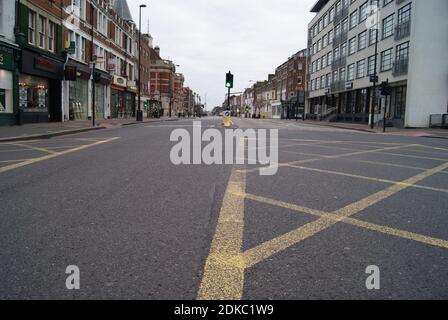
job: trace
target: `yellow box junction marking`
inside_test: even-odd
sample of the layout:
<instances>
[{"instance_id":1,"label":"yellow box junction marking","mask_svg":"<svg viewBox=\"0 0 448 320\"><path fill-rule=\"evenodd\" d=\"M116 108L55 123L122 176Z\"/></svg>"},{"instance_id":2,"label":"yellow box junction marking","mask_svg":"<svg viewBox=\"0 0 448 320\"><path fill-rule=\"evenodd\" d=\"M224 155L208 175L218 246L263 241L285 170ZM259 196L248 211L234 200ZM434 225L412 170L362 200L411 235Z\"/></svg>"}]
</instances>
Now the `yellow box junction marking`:
<instances>
[{"instance_id":1,"label":"yellow box junction marking","mask_svg":"<svg viewBox=\"0 0 448 320\"><path fill-rule=\"evenodd\" d=\"M286 234L266 242L244 253L244 259L246 266L252 266L266 259L271 256L288 248L340 222L348 221L355 222L359 226L367 226L372 230L376 230L386 233L390 233L395 230L393 234L397 236L405 234L405 238L432 244L436 244L448 249L448 241L438 240L428 237L417 235L407 232L393 229L388 227L376 226L365 222L359 223L355 219L347 220L352 216L392 196L414 184L439 172L448 169L448 162L435 168L428 170L385 189L347 206L332 213L324 213L318 210L314 210L301 207L297 207L298 211L322 217L319 219ZM256 200L263 200L263 198L250 195L246 195L249 199ZM283 204L281 202L271 201L270 204L275 205Z\"/></svg>"},{"instance_id":2,"label":"yellow box junction marking","mask_svg":"<svg viewBox=\"0 0 448 320\"><path fill-rule=\"evenodd\" d=\"M331 213L252 195L245 192L246 179L245 174L259 169L245 170L239 167L234 167L224 198L219 217L217 228L205 266L203 278L199 288L198 299L207 300L237 300L243 298L244 274L246 269L323 231L340 222L360 227L365 229L448 249L448 241L371 223L352 218L352 216L410 187L415 187L416 183L438 173L448 169L448 162L437 167L426 170L408 179L399 182L383 179L380 181L394 184L388 188ZM242 248L244 224L244 202L246 198L263 203L290 209L319 217L320 218L286 234L275 238L245 252L242 252ZM278 165L283 166L290 166L322 160L400 149L419 145L411 144L390 144L384 143L387 147L377 149L358 151L344 154L324 156L319 154L317 158L296 161ZM331 171L316 169L326 173L336 173ZM318 140L305 140L319 144ZM371 178L377 181L382 179ZM436 190L446 192L444 189ZM428 188L432 190L437 188Z\"/></svg>"},{"instance_id":3,"label":"yellow box junction marking","mask_svg":"<svg viewBox=\"0 0 448 320\"><path fill-rule=\"evenodd\" d=\"M64 155L72 153L79 151L99 145L103 144L119 139L118 137L114 137L116 138L111 138L106 140L98 141L94 143L87 145L82 146L67 150L60 152L53 152L49 155L37 158L31 159L18 163L17 163L3 167L0 168L0 174L9 171L16 169L36 163L47 160L51 159Z\"/></svg>"},{"instance_id":4,"label":"yellow box junction marking","mask_svg":"<svg viewBox=\"0 0 448 320\"><path fill-rule=\"evenodd\" d=\"M239 168L234 166L225 194L219 217L217 228L205 266L204 273L200 287L198 297L199 300L237 300L242 299L243 286L244 282L244 272L245 268L242 257L241 252L243 238L244 220L244 197L239 196L245 193L246 178L245 173L235 169Z\"/></svg>"}]
</instances>

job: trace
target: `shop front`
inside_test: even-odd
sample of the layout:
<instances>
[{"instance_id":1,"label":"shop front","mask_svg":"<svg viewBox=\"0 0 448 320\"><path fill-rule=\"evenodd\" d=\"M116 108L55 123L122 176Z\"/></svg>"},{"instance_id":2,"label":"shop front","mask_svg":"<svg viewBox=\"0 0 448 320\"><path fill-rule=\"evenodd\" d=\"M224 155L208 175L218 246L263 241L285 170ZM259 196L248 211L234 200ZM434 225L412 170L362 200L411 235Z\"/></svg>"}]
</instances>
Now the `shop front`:
<instances>
[{"instance_id":1,"label":"shop front","mask_svg":"<svg viewBox=\"0 0 448 320\"><path fill-rule=\"evenodd\" d=\"M62 81L64 78L64 66L62 62L49 57L31 52L23 49L21 59L19 81L18 80L19 90L19 124L46 122L55 122L62 121Z\"/></svg>"},{"instance_id":2,"label":"shop front","mask_svg":"<svg viewBox=\"0 0 448 320\"><path fill-rule=\"evenodd\" d=\"M135 81L129 81L127 82L126 95L126 105L128 112L131 116L132 117L136 117L137 103L136 101L138 93L138 88Z\"/></svg>"},{"instance_id":3,"label":"shop front","mask_svg":"<svg viewBox=\"0 0 448 320\"><path fill-rule=\"evenodd\" d=\"M127 118L126 103L126 97L127 79L123 77L114 75L112 79L111 90L111 106L110 104L111 112L111 118Z\"/></svg>"},{"instance_id":4,"label":"shop front","mask_svg":"<svg viewBox=\"0 0 448 320\"><path fill-rule=\"evenodd\" d=\"M86 65L70 60L66 65L66 80L67 78L67 71L71 71L77 75L69 80L69 108L68 112L70 121L83 120L87 120L89 116L89 103L88 99L89 93L89 81L91 76L91 72L90 68ZM75 78L76 80L70 80Z\"/></svg>"},{"instance_id":5,"label":"shop front","mask_svg":"<svg viewBox=\"0 0 448 320\"><path fill-rule=\"evenodd\" d=\"M104 119L106 116L106 105L107 91L112 81L112 77L107 73L100 70L96 70L97 77L95 84L95 111L96 111L95 115L96 119Z\"/></svg>"},{"instance_id":6,"label":"shop front","mask_svg":"<svg viewBox=\"0 0 448 320\"><path fill-rule=\"evenodd\" d=\"M16 93L17 91L15 69L15 49L5 44L0 43L0 125L14 125L16 122L16 113L17 109L16 104Z\"/></svg>"}]
</instances>

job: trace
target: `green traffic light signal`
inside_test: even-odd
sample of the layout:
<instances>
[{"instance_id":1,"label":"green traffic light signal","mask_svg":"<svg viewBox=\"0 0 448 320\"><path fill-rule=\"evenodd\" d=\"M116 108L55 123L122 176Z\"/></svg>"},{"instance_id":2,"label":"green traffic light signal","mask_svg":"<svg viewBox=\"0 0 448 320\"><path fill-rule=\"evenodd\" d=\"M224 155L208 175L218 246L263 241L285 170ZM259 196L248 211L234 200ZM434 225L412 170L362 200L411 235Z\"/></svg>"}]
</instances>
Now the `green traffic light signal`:
<instances>
[{"instance_id":1,"label":"green traffic light signal","mask_svg":"<svg viewBox=\"0 0 448 320\"><path fill-rule=\"evenodd\" d=\"M230 72L226 74L226 88L231 88L229 89L233 88L234 77L232 73Z\"/></svg>"}]
</instances>

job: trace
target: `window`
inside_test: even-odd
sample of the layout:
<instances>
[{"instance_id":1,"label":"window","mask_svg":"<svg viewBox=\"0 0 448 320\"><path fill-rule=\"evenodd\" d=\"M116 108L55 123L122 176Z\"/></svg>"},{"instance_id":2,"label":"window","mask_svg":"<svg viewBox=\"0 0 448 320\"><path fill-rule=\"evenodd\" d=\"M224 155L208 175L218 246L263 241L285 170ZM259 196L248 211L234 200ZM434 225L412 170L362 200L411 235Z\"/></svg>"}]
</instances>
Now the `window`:
<instances>
[{"instance_id":1,"label":"window","mask_svg":"<svg viewBox=\"0 0 448 320\"><path fill-rule=\"evenodd\" d=\"M348 18L346 18L342 21L341 26L341 30L343 34L345 32L348 31Z\"/></svg>"},{"instance_id":2,"label":"window","mask_svg":"<svg viewBox=\"0 0 448 320\"><path fill-rule=\"evenodd\" d=\"M333 30L330 30L328 34L328 43L331 44L333 42L334 32Z\"/></svg>"},{"instance_id":3,"label":"window","mask_svg":"<svg viewBox=\"0 0 448 320\"><path fill-rule=\"evenodd\" d=\"M328 73L326 76L326 87L329 87L331 84L331 73Z\"/></svg>"},{"instance_id":4,"label":"window","mask_svg":"<svg viewBox=\"0 0 448 320\"><path fill-rule=\"evenodd\" d=\"M365 61L364 59L362 60L357 62L357 78L360 79L358 78L363 78L365 74Z\"/></svg>"},{"instance_id":5,"label":"window","mask_svg":"<svg viewBox=\"0 0 448 320\"><path fill-rule=\"evenodd\" d=\"M382 38L384 39L388 37L393 35L394 31L394 14L391 15L387 17L388 18L383 19L382 26Z\"/></svg>"},{"instance_id":6,"label":"window","mask_svg":"<svg viewBox=\"0 0 448 320\"><path fill-rule=\"evenodd\" d=\"M370 29L369 32L369 46L374 45L376 43L377 33L377 29Z\"/></svg>"},{"instance_id":7,"label":"window","mask_svg":"<svg viewBox=\"0 0 448 320\"><path fill-rule=\"evenodd\" d=\"M72 6L79 8L79 18L85 20L86 18L86 0L72 0ZM76 10L75 13L77 12Z\"/></svg>"},{"instance_id":8,"label":"window","mask_svg":"<svg viewBox=\"0 0 448 320\"><path fill-rule=\"evenodd\" d=\"M399 26L401 24L409 21L411 17L411 4L409 4L398 10L398 22Z\"/></svg>"},{"instance_id":9,"label":"window","mask_svg":"<svg viewBox=\"0 0 448 320\"><path fill-rule=\"evenodd\" d=\"M329 12L329 21L332 22L334 21L335 12L334 7L332 7Z\"/></svg>"},{"instance_id":10,"label":"window","mask_svg":"<svg viewBox=\"0 0 448 320\"><path fill-rule=\"evenodd\" d=\"M322 68L328 67L327 66L327 55L324 55L322 58Z\"/></svg>"},{"instance_id":11,"label":"window","mask_svg":"<svg viewBox=\"0 0 448 320\"><path fill-rule=\"evenodd\" d=\"M347 56L347 42L344 42L341 46L341 55L342 57Z\"/></svg>"},{"instance_id":12,"label":"window","mask_svg":"<svg viewBox=\"0 0 448 320\"><path fill-rule=\"evenodd\" d=\"M383 0L384 2L383 1L383 6L385 6L394 1L392 0Z\"/></svg>"},{"instance_id":13,"label":"window","mask_svg":"<svg viewBox=\"0 0 448 320\"><path fill-rule=\"evenodd\" d=\"M41 48L45 48L46 29L46 24L47 22L45 17L39 15L39 35L38 46Z\"/></svg>"},{"instance_id":14,"label":"window","mask_svg":"<svg viewBox=\"0 0 448 320\"><path fill-rule=\"evenodd\" d=\"M54 22L49 21L48 30L48 43L47 47L49 51L54 52L55 48L55 34L56 26Z\"/></svg>"},{"instance_id":15,"label":"window","mask_svg":"<svg viewBox=\"0 0 448 320\"><path fill-rule=\"evenodd\" d=\"M36 24L36 13L30 10L29 12L28 19L28 41L29 43L34 45L35 43Z\"/></svg>"},{"instance_id":16,"label":"window","mask_svg":"<svg viewBox=\"0 0 448 320\"><path fill-rule=\"evenodd\" d=\"M340 52L339 48L335 48L334 51L334 58L332 59L337 60L340 56Z\"/></svg>"},{"instance_id":17,"label":"window","mask_svg":"<svg viewBox=\"0 0 448 320\"><path fill-rule=\"evenodd\" d=\"M374 75L375 71L375 56L371 56L369 57L368 58L368 64L367 75Z\"/></svg>"},{"instance_id":18,"label":"window","mask_svg":"<svg viewBox=\"0 0 448 320\"><path fill-rule=\"evenodd\" d=\"M358 39L358 51L365 49L367 45L367 30L359 34Z\"/></svg>"},{"instance_id":19,"label":"window","mask_svg":"<svg viewBox=\"0 0 448 320\"><path fill-rule=\"evenodd\" d=\"M333 56L332 57L332 52L329 52L327 55L328 66L329 66L331 65L333 60L332 58Z\"/></svg>"},{"instance_id":20,"label":"window","mask_svg":"<svg viewBox=\"0 0 448 320\"><path fill-rule=\"evenodd\" d=\"M396 59L399 60L403 60L408 59L409 53L409 42L407 42L402 44L398 46L397 45L396 54Z\"/></svg>"},{"instance_id":21,"label":"window","mask_svg":"<svg viewBox=\"0 0 448 320\"><path fill-rule=\"evenodd\" d=\"M339 78L339 75L338 70L334 70L336 71L333 71L333 82L337 82Z\"/></svg>"},{"instance_id":22,"label":"window","mask_svg":"<svg viewBox=\"0 0 448 320\"><path fill-rule=\"evenodd\" d=\"M355 64L353 63L354 64L350 64L347 68L347 81L352 81L354 80L355 72Z\"/></svg>"},{"instance_id":23,"label":"window","mask_svg":"<svg viewBox=\"0 0 448 320\"><path fill-rule=\"evenodd\" d=\"M97 22L97 30L104 35L107 35L107 17L103 14L99 12L98 11Z\"/></svg>"},{"instance_id":24,"label":"window","mask_svg":"<svg viewBox=\"0 0 448 320\"><path fill-rule=\"evenodd\" d=\"M339 77L340 81L345 81L346 74L346 70L345 67L343 68L341 68L339 72Z\"/></svg>"},{"instance_id":25,"label":"window","mask_svg":"<svg viewBox=\"0 0 448 320\"><path fill-rule=\"evenodd\" d=\"M348 47L349 45L349 55L351 55L355 53L356 53L356 37L354 37L350 39L349 42Z\"/></svg>"},{"instance_id":26,"label":"window","mask_svg":"<svg viewBox=\"0 0 448 320\"><path fill-rule=\"evenodd\" d=\"M368 8L368 1L362 5L360 6L359 11L359 22L361 22L367 19L368 14L369 14L367 10Z\"/></svg>"},{"instance_id":27,"label":"window","mask_svg":"<svg viewBox=\"0 0 448 320\"><path fill-rule=\"evenodd\" d=\"M352 29L356 27L357 25L357 19L358 15L357 14L357 10L352 13L351 12L350 19L350 29Z\"/></svg>"},{"instance_id":28,"label":"window","mask_svg":"<svg viewBox=\"0 0 448 320\"><path fill-rule=\"evenodd\" d=\"M393 49L392 48L381 52L381 70L382 72L390 70L392 67L392 53Z\"/></svg>"},{"instance_id":29,"label":"window","mask_svg":"<svg viewBox=\"0 0 448 320\"><path fill-rule=\"evenodd\" d=\"M0 34L2 33L4 29L3 24L3 0L0 0Z\"/></svg>"}]
</instances>

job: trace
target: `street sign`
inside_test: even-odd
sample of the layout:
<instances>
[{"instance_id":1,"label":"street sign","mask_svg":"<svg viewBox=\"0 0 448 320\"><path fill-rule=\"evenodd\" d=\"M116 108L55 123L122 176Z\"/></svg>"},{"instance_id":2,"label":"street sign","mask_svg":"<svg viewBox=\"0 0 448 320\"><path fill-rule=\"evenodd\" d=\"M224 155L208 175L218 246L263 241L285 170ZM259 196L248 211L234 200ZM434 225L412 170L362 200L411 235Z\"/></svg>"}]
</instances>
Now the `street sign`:
<instances>
[{"instance_id":1,"label":"street sign","mask_svg":"<svg viewBox=\"0 0 448 320\"><path fill-rule=\"evenodd\" d=\"M224 127L230 127L231 125L231 112L229 111L225 111L223 114L223 123Z\"/></svg>"},{"instance_id":2,"label":"street sign","mask_svg":"<svg viewBox=\"0 0 448 320\"><path fill-rule=\"evenodd\" d=\"M379 77L376 75L370 75L370 82L373 83L378 83L379 81Z\"/></svg>"}]
</instances>

